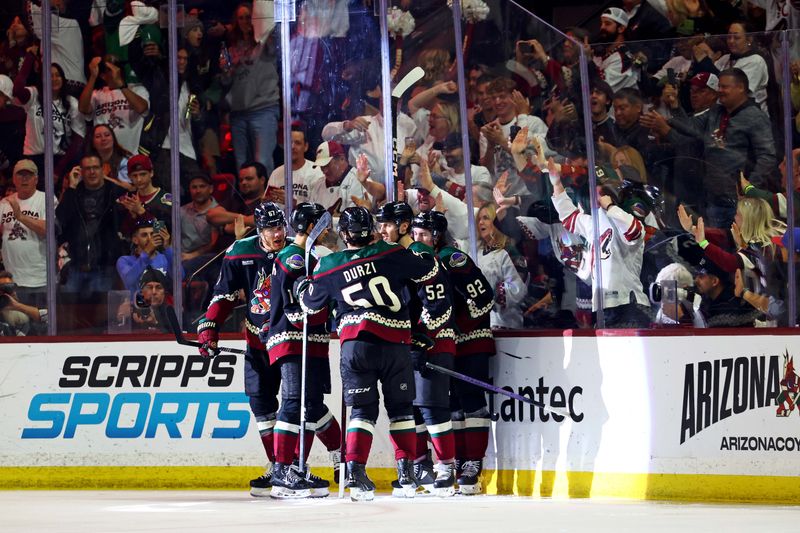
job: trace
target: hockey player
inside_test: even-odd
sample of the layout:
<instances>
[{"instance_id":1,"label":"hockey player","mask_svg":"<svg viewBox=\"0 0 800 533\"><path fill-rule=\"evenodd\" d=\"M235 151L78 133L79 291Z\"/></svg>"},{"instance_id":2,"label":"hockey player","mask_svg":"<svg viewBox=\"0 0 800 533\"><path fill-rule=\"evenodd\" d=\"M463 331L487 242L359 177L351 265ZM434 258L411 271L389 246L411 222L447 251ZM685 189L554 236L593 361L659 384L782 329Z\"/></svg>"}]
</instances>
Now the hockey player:
<instances>
[{"instance_id":1,"label":"hockey player","mask_svg":"<svg viewBox=\"0 0 800 533\"><path fill-rule=\"evenodd\" d=\"M414 242L410 235L411 231L411 222L414 215L412 208L408 203L398 201L396 202L388 202L380 207L375 217L378 223L378 230L384 241L391 243L397 243L407 248Z\"/></svg>"},{"instance_id":2,"label":"hockey player","mask_svg":"<svg viewBox=\"0 0 800 533\"><path fill-rule=\"evenodd\" d=\"M456 349L454 324L452 319L437 333L432 346L422 346L413 342L411 352L415 370L416 396L414 402L414 413L417 426L417 452L415 460L415 475L423 487L441 497L454 495L455 480L455 443L450 407L450 380L448 376L425 368L427 361L451 370L454 365L454 357ZM446 231L446 220L443 213L436 211L419 213L411 222L414 241L408 249L430 253L434 251L434 232L439 237L434 220L443 222ZM423 288L428 291L443 290L453 299L449 277L437 257L440 271L436 284ZM434 468L426 445L429 436L438 460Z\"/></svg>"},{"instance_id":3,"label":"hockey player","mask_svg":"<svg viewBox=\"0 0 800 533\"><path fill-rule=\"evenodd\" d=\"M262 340L265 340L271 364L280 368L281 380L281 402L274 431L275 468L273 474L271 496L275 498L322 497L329 495L329 483L306 472L299 476L292 466L295 459L299 436L301 383L302 374L301 357L303 346L303 312L293 294L293 283L306 272L305 247L309 234L325 211L324 206L304 202L297 205L292 214L290 222L295 234L294 241L280 251L273 265L270 298L271 311L268 324L262 329ZM341 431L338 423L323 402L324 393L330 392L330 369L328 357L329 335L326 330L327 313L322 312L312 316L308 326L306 385L306 411L307 417L304 450L307 459L316 429L319 437L331 454L335 467L339 465ZM316 265L316 259L309 255L310 268Z\"/></svg>"},{"instance_id":4,"label":"hockey player","mask_svg":"<svg viewBox=\"0 0 800 533\"><path fill-rule=\"evenodd\" d=\"M456 347L454 365L456 371L489 382L489 357L495 354L494 340L490 326L490 314L494 301L494 296L489 282L468 255L446 243L447 220L441 212L431 211L416 216L412 223L412 233L416 241L429 245L435 250L452 288L453 311L456 327ZM482 491L481 478L483 460L488 444L490 418L484 389L458 380L452 380L450 390L450 408L455 440L457 483L462 494L476 494ZM438 342L431 353L439 353Z\"/></svg>"},{"instance_id":5,"label":"hockey player","mask_svg":"<svg viewBox=\"0 0 800 533\"><path fill-rule=\"evenodd\" d=\"M346 459L351 500L373 500L375 486L367 476L365 468L371 446L379 408L377 384L381 382L384 404L390 420L390 437L395 449L399 482L408 497L414 497L417 488L411 463L416 450L415 424L413 418L414 380L409 348L411 332L406 285L413 284L423 286L436 278L438 267L433 257L409 251L400 246L375 240L374 223L370 212L361 206L343 210L337 229L347 249L322 258L315 269L312 280L302 279L295 286L304 312L312 316L323 311L333 301L341 346L341 372L346 405L353 407L347 433ZM451 308L446 294L429 291L423 301L421 320L431 338L449 320Z\"/></svg>"},{"instance_id":6,"label":"hockey player","mask_svg":"<svg viewBox=\"0 0 800 533\"><path fill-rule=\"evenodd\" d=\"M417 447L414 457L414 472L418 482L427 492L434 492L442 497L454 494L454 440L449 409L449 376L433 373L424 367L429 353L431 362L452 369L455 346L455 332L449 323L437 333L434 347L427 351L427 346L415 344L413 334L411 352L414 363L416 396L414 400L414 415L416 426ZM382 206L376 217L379 223L379 231L385 242L400 244L406 248L423 253L432 253L433 249L425 243L415 242L410 236L413 214L411 207L406 202L391 202ZM440 270L437 281L427 290L434 290L438 287L450 293L447 279ZM421 312L420 300L415 293L410 293L412 318ZM430 436L439 460L435 473L427 443ZM392 481L393 495L405 496L399 481Z\"/></svg>"},{"instance_id":7,"label":"hockey player","mask_svg":"<svg viewBox=\"0 0 800 533\"><path fill-rule=\"evenodd\" d=\"M264 474L250 482L250 494L257 497L270 496L274 450L273 434L278 406L277 396L280 383L280 369L270 365L265 345L259 338L259 332L269 323L271 280L270 276L275 258L286 243L286 221L283 213L277 205L271 202L263 202L253 212L258 235L236 241L226 252L208 310L198 326L198 341L204 345L198 350L202 356L212 356L217 354L218 331L235 306L240 289L246 292L246 330L247 352L245 356L245 390L270 464Z\"/></svg>"}]
</instances>

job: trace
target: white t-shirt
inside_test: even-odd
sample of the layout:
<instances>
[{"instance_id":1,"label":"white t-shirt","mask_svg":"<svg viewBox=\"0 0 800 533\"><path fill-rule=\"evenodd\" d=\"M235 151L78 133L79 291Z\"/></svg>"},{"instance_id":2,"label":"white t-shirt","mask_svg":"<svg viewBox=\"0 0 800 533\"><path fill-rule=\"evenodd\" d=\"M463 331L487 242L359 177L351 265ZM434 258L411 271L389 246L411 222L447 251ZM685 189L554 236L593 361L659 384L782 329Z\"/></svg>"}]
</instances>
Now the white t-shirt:
<instances>
[{"instance_id":1,"label":"white t-shirt","mask_svg":"<svg viewBox=\"0 0 800 533\"><path fill-rule=\"evenodd\" d=\"M0 201L0 224L2 228L2 259L6 269L12 273L15 283L23 287L40 287L46 285L47 281L46 266L46 242L33 231L15 218L10 204L6 198ZM36 219L46 220L45 193L37 190L29 199L19 200L15 192L10 198L17 198L22 212Z\"/></svg>"},{"instance_id":2,"label":"white t-shirt","mask_svg":"<svg viewBox=\"0 0 800 533\"><path fill-rule=\"evenodd\" d=\"M314 166L312 161L306 160L300 169L292 171L293 200L295 207L298 203L305 202L309 202L309 184L319 179L325 180L322 172L319 168ZM269 178L268 184L268 188L275 188L285 190L285 183L284 166L281 165L273 171Z\"/></svg>"},{"instance_id":3,"label":"white t-shirt","mask_svg":"<svg viewBox=\"0 0 800 533\"><path fill-rule=\"evenodd\" d=\"M139 144L140 136L143 127L144 117L132 109L122 90L105 87L94 90L91 97L92 115L86 117L86 120L93 120L95 125L100 124L107 124L112 128L119 143L123 148L132 153L137 153ZM143 85L137 84L128 86L135 93L149 102L149 93Z\"/></svg>"},{"instance_id":4,"label":"white t-shirt","mask_svg":"<svg viewBox=\"0 0 800 533\"><path fill-rule=\"evenodd\" d=\"M333 186L327 186L324 175L310 182L308 186L309 196L309 202L318 203L327 209L331 207L341 198L342 202L338 209L339 213L345 209L357 205L352 201L351 196L356 196L363 199L366 196L369 201L374 203L374 201L361 184L356 176L356 169L351 167L341 184Z\"/></svg>"},{"instance_id":5,"label":"white t-shirt","mask_svg":"<svg viewBox=\"0 0 800 533\"><path fill-rule=\"evenodd\" d=\"M63 139L67 144L73 131L83 137L87 134L85 120L78 107L78 102L73 96L67 96L70 107L68 112L64 108L60 99L53 101L53 124L54 150L56 154L61 155L65 152L61 144ZM26 112L26 133L24 143L24 155L39 155L44 153L44 120L41 106L38 96L38 89L34 87L27 87L30 97L27 103L21 106Z\"/></svg>"},{"instance_id":6,"label":"white t-shirt","mask_svg":"<svg viewBox=\"0 0 800 533\"><path fill-rule=\"evenodd\" d=\"M193 144L191 128L191 115L187 120L185 111L186 112L188 106L189 94L188 85L184 82L181 86L179 96L178 106L179 114L179 139L180 153L191 159L196 160L196 155ZM171 126L168 130L165 140L162 144L162 148L170 150Z\"/></svg>"}]
</instances>

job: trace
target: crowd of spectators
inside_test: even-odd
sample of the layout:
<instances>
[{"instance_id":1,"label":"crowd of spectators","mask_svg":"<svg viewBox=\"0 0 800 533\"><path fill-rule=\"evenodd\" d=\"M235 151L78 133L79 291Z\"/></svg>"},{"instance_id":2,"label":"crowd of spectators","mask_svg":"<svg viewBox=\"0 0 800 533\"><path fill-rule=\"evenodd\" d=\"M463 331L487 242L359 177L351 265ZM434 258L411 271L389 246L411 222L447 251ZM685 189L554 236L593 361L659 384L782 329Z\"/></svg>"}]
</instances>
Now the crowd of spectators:
<instances>
[{"instance_id":1,"label":"crowd of spectators","mask_svg":"<svg viewBox=\"0 0 800 533\"><path fill-rule=\"evenodd\" d=\"M401 99L395 121L396 196L417 211L440 210L448 218L450 239L464 249L477 240L478 262L496 294L492 325L499 328L566 328L595 326L601 310L606 327L787 325L796 322L796 310L788 309L788 236L800 217L787 221L789 198L800 200L799 150L793 151L794 177L787 177L781 84L791 84L792 146L800 136L800 56L791 65L791 79L784 80L777 34L753 32L796 28L798 12L790 2L778 9L769 2L625 0L599 13L595 33L579 27L565 29L566 41L508 24L503 46L495 46L499 30L492 18L479 24L466 51L467 123L461 125L452 46L433 38L412 40L394 82L415 65L425 66L425 77ZM335 214L354 204L375 210L387 199L382 104L377 20L371 7L360 0L337 0L334 7L300 2L293 32L291 161L282 161L280 36L270 0L234 5L184 1L177 50L169 50L158 1L54 0L50 40L53 114L53 174L60 303L76 308L64 318L66 331L104 331L112 317L135 328L157 328L157 316L141 312L155 296L156 306L168 300L173 278L183 281L187 308L200 311L217 276L218 254L253 228L253 210L263 199L286 205L285 165L291 165L293 202L316 201ZM35 0L26 0L18 13L1 21L8 28L0 45L0 230L6 306L38 323L47 316L28 311L46 308L46 231L41 9ZM171 190L171 110L178 107L180 190ZM421 22L448 9L445 2L398 2ZM97 304L99 294L127 291L124 303L110 313ZM177 62L178 101L170 97L169 62ZM589 190L589 148L594 151L598 190ZM580 77L581 46L589 59L588 80ZM468 132L471 160L465 160L461 132ZM172 225L173 201L180 212L181 227ZM589 108L583 108L582 83L589 87ZM173 271L173 255L180 254L181 271ZM593 132L586 136L584 114L588 114ZM473 190L465 186L469 168Z\"/></svg>"}]
</instances>

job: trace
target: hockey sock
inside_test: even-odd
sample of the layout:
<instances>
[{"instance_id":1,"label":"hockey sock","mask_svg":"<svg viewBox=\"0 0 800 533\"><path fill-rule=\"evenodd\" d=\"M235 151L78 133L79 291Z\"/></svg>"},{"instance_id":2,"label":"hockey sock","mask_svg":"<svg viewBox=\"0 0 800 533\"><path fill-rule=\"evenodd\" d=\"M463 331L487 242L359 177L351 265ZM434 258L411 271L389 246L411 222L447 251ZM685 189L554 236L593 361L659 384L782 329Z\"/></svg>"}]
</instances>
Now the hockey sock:
<instances>
[{"instance_id":1,"label":"hockey sock","mask_svg":"<svg viewBox=\"0 0 800 533\"><path fill-rule=\"evenodd\" d=\"M455 452L456 457L460 458L464 458L466 453L465 426L464 415L462 411L454 411L451 413L452 419L452 424L454 440Z\"/></svg>"},{"instance_id":2,"label":"hockey sock","mask_svg":"<svg viewBox=\"0 0 800 533\"><path fill-rule=\"evenodd\" d=\"M466 414L464 424L465 446L464 454L458 457L470 460L480 460L484 457L488 444L490 423L491 423L487 410L485 408L476 412Z\"/></svg>"},{"instance_id":3,"label":"hockey sock","mask_svg":"<svg viewBox=\"0 0 800 533\"><path fill-rule=\"evenodd\" d=\"M405 420L396 420L390 422L390 439L395 449L395 457L397 460L405 458L413 460L416 456L417 442L416 426L413 419L407 419Z\"/></svg>"},{"instance_id":4,"label":"hockey sock","mask_svg":"<svg viewBox=\"0 0 800 533\"><path fill-rule=\"evenodd\" d=\"M416 427L416 445L415 462L421 461L427 458L429 435L423 416L418 407L414 407L414 415Z\"/></svg>"},{"instance_id":5,"label":"hockey sock","mask_svg":"<svg viewBox=\"0 0 800 533\"><path fill-rule=\"evenodd\" d=\"M370 452L374 431L374 423L370 421L358 419L351 419L347 427L346 444L346 462L353 461L362 464L366 464Z\"/></svg>"},{"instance_id":6,"label":"hockey sock","mask_svg":"<svg viewBox=\"0 0 800 533\"><path fill-rule=\"evenodd\" d=\"M328 451L338 450L341 445L341 428L338 422L329 411L326 410L326 412L316 423L316 432L317 438L321 441Z\"/></svg>"},{"instance_id":7,"label":"hockey sock","mask_svg":"<svg viewBox=\"0 0 800 533\"><path fill-rule=\"evenodd\" d=\"M455 456L455 441L452 422L447 421L443 423L428 426L434 450L439 461L447 463L452 461Z\"/></svg>"},{"instance_id":8,"label":"hockey sock","mask_svg":"<svg viewBox=\"0 0 800 533\"><path fill-rule=\"evenodd\" d=\"M313 442L315 434L315 424L307 423L306 428L304 435L305 446L304 451L304 462L307 462ZM295 452L295 457L299 458L300 453L299 446L299 436L298 434L297 445Z\"/></svg>"},{"instance_id":9,"label":"hockey sock","mask_svg":"<svg viewBox=\"0 0 800 533\"><path fill-rule=\"evenodd\" d=\"M274 442L274 437L273 430L276 424L275 414L256 417L256 423L267 457L271 463L275 463Z\"/></svg>"},{"instance_id":10,"label":"hockey sock","mask_svg":"<svg viewBox=\"0 0 800 533\"><path fill-rule=\"evenodd\" d=\"M284 464L291 464L297 455L296 450L299 443L299 426L295 424L291 424L287 422L278 421L275 426L274 430L275 452L274 456L276 462Z\"/></svg>"},{"instance_id":11,"label":"hockey sock","mask_svg":"<svg viewBox=\"0 0 800 533\"><path fill-rule=\"evenodd\" d=\"M423 460L427 458L429 435L426 426L423 424L416 426L416 443L415 462Z\"/></svg>"}]
</instances>

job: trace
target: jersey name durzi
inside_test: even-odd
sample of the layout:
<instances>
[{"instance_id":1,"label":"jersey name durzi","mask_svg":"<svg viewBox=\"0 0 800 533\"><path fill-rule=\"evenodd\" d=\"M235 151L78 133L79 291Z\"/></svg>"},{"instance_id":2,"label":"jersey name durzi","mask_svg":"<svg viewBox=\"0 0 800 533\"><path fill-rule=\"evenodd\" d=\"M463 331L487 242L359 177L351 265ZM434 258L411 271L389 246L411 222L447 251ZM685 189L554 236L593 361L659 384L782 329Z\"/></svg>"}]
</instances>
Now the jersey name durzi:
<instances>
[{"instance_id":1,"label":"jersey name durzi","mask_svg":"<svg viewBox=\"0 0 800 533\"><path fill-rule=\"evenodd\" d=\"M370 262L365 264L356 266L346 270L343 272L346 283L352 281L360 277L371 274L377 274L374 262Z\"/></svg>"}]
</instances>

